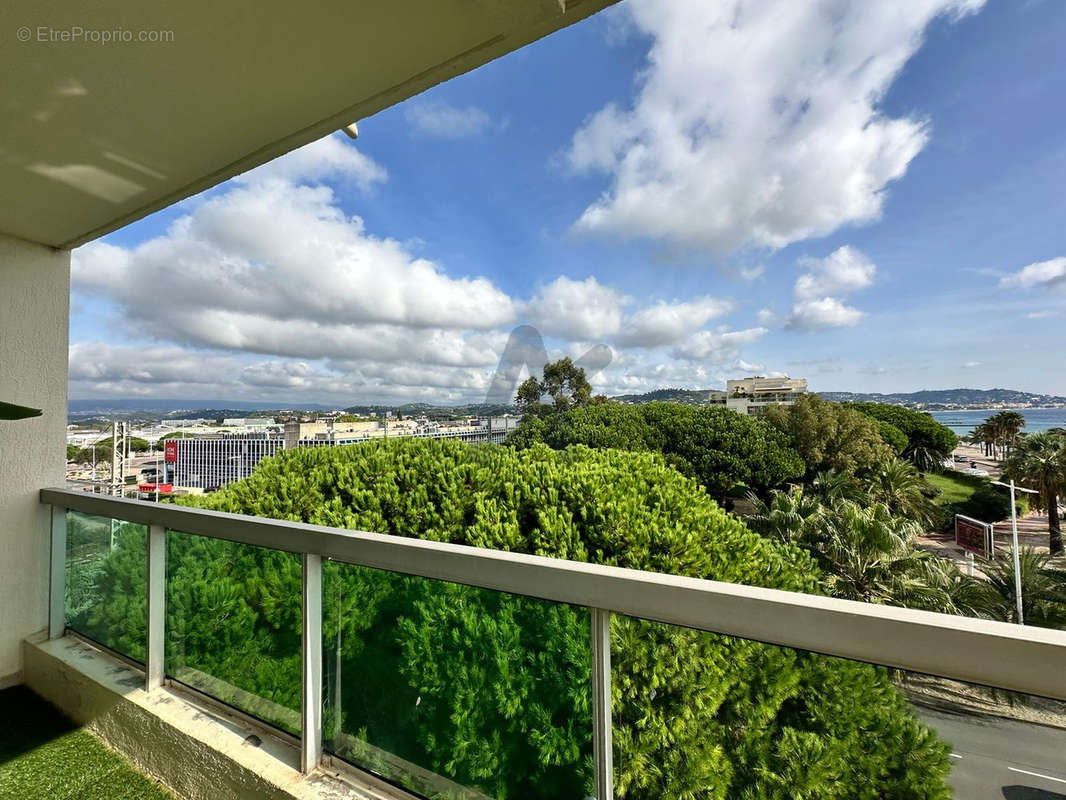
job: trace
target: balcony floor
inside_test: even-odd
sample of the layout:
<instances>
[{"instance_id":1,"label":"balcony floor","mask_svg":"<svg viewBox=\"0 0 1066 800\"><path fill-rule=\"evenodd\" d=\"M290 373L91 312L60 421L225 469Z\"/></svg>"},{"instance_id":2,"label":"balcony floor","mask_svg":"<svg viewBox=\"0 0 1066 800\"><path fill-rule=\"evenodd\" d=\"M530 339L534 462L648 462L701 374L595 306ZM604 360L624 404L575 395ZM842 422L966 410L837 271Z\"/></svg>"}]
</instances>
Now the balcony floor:
<instances>
[{"instance_id":1,"label":"balcony floor","mask_svg":"<svg viewBox=\"0 0 1066 800\"><path fill-rule=\"evenodd\" d=\"M0 800L32 800L36 798L61 800L174 800L174 796L157 782L137 771L130 762L115 753L89 731L79 727L24 686L0 691L0 784Z\"/></svg>"}]
</instances>

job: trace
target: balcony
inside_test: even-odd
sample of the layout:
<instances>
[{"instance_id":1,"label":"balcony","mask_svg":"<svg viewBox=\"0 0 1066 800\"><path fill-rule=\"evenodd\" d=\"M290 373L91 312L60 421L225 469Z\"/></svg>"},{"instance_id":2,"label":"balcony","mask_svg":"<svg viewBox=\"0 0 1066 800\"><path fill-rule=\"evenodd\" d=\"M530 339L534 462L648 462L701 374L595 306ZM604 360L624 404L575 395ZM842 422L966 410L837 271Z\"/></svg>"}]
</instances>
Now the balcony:
<instances>
[{"instance_id":1,"label":"balcony","mask_svg":"<svg viewBox=\"0 0 1066 800\"><path fill-rule=\"evenodd\" d=\"M1066 633L614 567L57 490L42 490L41 501L51 506L51 642L28 645L26 683L61 707L79 700L69 686L120 674L130 711L108 707L92 725L117 747L185 797L209 796L203 782L190 782L186 765L160 752L182 737L139 740L126 729L136 717L154 720L145 727L187 725L172 709L185 706L225 727L224 773L257 771L262 782L243 796L310 796L326 782L336 797L641 797L640 772L683 768L685 752L672 764L634 763L641 714L685 715L685 702L723 703L713 719L740 730L769 723L755 716L760 705L700 695L672 699L669 677L659 685L634 685L642 658L665 647L726 659L725 669L787 670L789 664L811 658L827 682L816 690L832 694L833 671L859 661L923 675L896 684L941 688L940 703L927 691L919 716L951 743L957 797L1049 797L1066 775L1056 763L1066 732L972 715L944 698L953 691L967 697L978 692L954 682L1066 701ZM276 624L264 631L232 601L233 581L251 577L265 587L260 600ZM882 672L858 665L839 674L870 681L870 706L903 703ZM905 736L880 738L875 728L856 748L888 755L909 746ZM565 730L578 752L554 749L544 732ZM399 648L392 633L417 619L427 622ZM468 742L426 739L433 729L463 732ZM492 694L501 685L511 687L516 696ZM751 719L729 719L739 708Z\"/></svg>"}]
</instances>

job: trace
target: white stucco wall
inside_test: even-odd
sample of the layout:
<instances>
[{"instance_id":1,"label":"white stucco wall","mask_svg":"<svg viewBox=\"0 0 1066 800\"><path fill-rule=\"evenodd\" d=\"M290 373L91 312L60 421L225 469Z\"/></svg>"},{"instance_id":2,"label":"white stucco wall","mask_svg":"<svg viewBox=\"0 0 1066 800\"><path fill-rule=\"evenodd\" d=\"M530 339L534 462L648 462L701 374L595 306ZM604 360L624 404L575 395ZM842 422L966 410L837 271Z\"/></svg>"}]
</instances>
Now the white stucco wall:
<instances>
[{"instance_id":1,"label":"white stucco wall","mask_svg":"<svg viewBox=\"0 0 1066 800\"><path fill-rule=\"evenodd\" d=\"M41 487L62 485L64 478L67 395L70 253L0 235L0 401L43 408L43 417L10 422L0 421L0 687L14 681L21 670L21 639L47 625L48 549L48 523L46 510L38 503L37 492Z\"/></svg>"}]
</instances>

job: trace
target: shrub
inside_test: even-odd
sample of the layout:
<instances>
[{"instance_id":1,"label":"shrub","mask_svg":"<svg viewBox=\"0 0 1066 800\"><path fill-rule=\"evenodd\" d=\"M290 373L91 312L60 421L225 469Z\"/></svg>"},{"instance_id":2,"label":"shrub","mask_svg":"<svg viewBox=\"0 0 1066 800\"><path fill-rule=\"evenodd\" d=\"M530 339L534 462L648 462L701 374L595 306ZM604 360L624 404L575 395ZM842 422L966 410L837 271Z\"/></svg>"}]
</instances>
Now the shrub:
<instances>
[{"instance_id":1,"label":"shrub","mask_svg":"<svg viewBox=\"0 0 1066 800\"><path fill-rule=\"evenodd\" d=\"M1011 514L1009 494L986 483L976 489L969 499L955 505L955 512L991 523L1009 519Z\"/></svg>"}]
</instances>

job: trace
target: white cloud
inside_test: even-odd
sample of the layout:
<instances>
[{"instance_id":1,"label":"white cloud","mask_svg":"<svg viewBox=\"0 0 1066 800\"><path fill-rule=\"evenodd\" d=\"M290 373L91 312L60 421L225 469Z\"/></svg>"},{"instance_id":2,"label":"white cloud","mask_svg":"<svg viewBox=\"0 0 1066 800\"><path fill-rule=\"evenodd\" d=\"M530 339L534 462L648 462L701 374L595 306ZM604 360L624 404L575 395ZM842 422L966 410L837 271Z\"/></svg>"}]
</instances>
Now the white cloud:
<instances>
[{"instance_id":1,"label":"white cloud","mask_svg":"<svg viewBox=\"0 0 1066 800\"><path fill-rule=\"evenodd\" d=\"M525 305L524 312L545 337L587 340L597 340L617 333L621 328L624 305L630 300L616 289L600 284L594 276L581 281L561 276L541 287L531 301Z\"/></svg>"},{"instance_id":2,"label":"white cloud","mask_svg":"<svg viewBox=\"0 0 1066 800\"><path fill-rule=\"evenodd\" d=\"M364 191L388 178L385 168L361 152L342 134L337 133L311 143L236 177L236 181L242 183L257 183L278 180L295 183L300 182L318 182L330 179L341 181L350 181Z\"/></svg>"},{"instance_id":3,"label":"white cloud","mask_svg":"<svg viewBox=\"0 0 1066 800\"><path fill-rule=\"evenodd\" d=\"M837 298L826 297L822 299L802 301L795 304L786 323L787 328L806 331L813 331L828 327L843 327L856 325L865 314L858 309L845 304Z\"/></svg>"},{"instance_id":4,"label":"white cloud","mask_svg":"<svg viewBox=\"0 0 1066 800\"><path fill-rule=\"evenodd\" d=\"M197 352L174 346L135 347L114 345L96 342L73 343L69 349L69 377L71 381L94 383L124 382L150 385L159 383L208 384L225 381L241 368L241 362L235 357Z\"/></svg>"},{"instance_id":5,"label":"white cloud","mask_svg":"<svg viewBox=\"0 0 1066 800\"><path fill-rule=\"evenodd\" d=\"M670 345L699 330L710 320L730 312L734 309L734 303L729 300L704 295L689 301L669 303L661 302L641 309L626 319L621 333L615 340L620 346L653 347Z\"/></svg>"},{"instance_id":6,"label":"white cloud","mask_svg":"<svg viewBox=\"0 0 1066 800\"><path fill-rule=\"evenodd\" d=\"M1029 319L1042 319L1049 318L1055 316L1056 312L1049 310L1043 310L1041 311L1030 312L1025 315Z\"/></svg>"},{"instance_id":7,"label":"white cloud","mask_svg":"<svg viewBox=\"0 0 1066 800\"><path fill-rule=\"evenodd\" d=\"M747 281L753 281L762 276L765 272L765 265L760 264L752 267L742 268L741 267L740 274L743 279Z\"/></svg>"},{"instance_id":8,"label":"white cloud","mask_svg":"<svg viewBox=\"0 0 1066 800\"><path fill-rule=\"evenodd\" d=\"M861 252L851 246L842 246L824 259L803 258L799 260L800 265L808 268L808 272L797 279L794 292L797 299L808 300L863 289L872 284L876 271L876 266Z\"/></svg>"},{"instance_id":9,"label":"white cloud","mask_svg":"<svg viewBox=\"0 0 1066 800\"><path fill-rule=\"evenodd\" d=\"M982 362L978 361L967 361L962 366L967 369L974 368L981 366Z\"/></svg>"},{"instance_id":10,"label":"white cloud","mask_svg":"<svg viewBox=\"0 0 1066 800\"><path fill-rule=\"evenodd\" d=\"M1066 287L1066 257L1060 257L1045 261L1029 264L1017 272L1003 277L1000 281L1000 286L1004 288L1059 288Z\"/></svg>"},{"instance_id":11,"label":"white cloud","mask_svg":"<svg viewBox=\"0 0 1066 800\"><path fill-rule=\"evenodd\" d=\"M739 356L741 346L757 341L769 332L764 326L736 331L702 331L692 336L672 352L673 358L695 361L700 361L710 364L722 364L736 360Z\"/></svg>"},{"instance_id":12,"label":"white cloud","mask_svg":"<svg viewBox=\"0 0 1066 800\"><path fill-rule=\"evenodd\" d=\"M405 107L405 118L414 129L423 134L440 138L457 139L478 135L493 126L493 120L487 112L475 106L457 107L442 101L432 102L428 101L412 100Z\"/></svg>"},{"instance_id":13,"label":"white cloud","mask_svg":"<svg viewBox=\"0 0 1066 800\"><path fill-rule=\"evenodd\" d=\"M330 188L276 183L240 187L211 198L174 223L166 234L127 249L96 242L74 251L71 279L78 290L103 294L121 305L130 323L150 335L163 331L190 344L265 352L273 339L286 354L312 356L306 344L330 356L340 346L363 346L368 335L389 334L388 325L415 329L490 330L513 321L515 310L511 298L484 278L451 278L430 261L412 256L401 243L368 235L359 217L347 217L336 205Z\"/></svg>"},{"instance_id":14,"label":"white cloud","mask_svg":"<svg viewBox=\"0 0 1066 800\"><path fill-rule=\"evenodd\" d=\"M784 326L795 330L812 331L828 327L852 326L858 323L865 314L858 309L847 305L835 295L864 289L872 284L876 273L876 266L861 252L851 246L842 246L824 259L803 258L798 262L808 270L798 278L794 287L794 304Z\"/></svg>"},{"instance_id":15,"label":"white cloud","mask_svg":"<svg viewBox=\"0 0 1066 800\"><path fill-rule=\"evenodd\" d=\"M397 361L388 363L371 360L312 362L284 359L250 360L243 356L189 350L167 345L130 346L87 341L70 346L70 388L73 397L119 397L130 396L202 399L233 399L335 402L341 406L359 402L430 400L437 402L468 402L483 399L488 384L489 370L463 369Z\"/></svg>"},{"instance_id":16,"label":"white cloud","mask_svg":"<svg viewBox=\"0 0 1066 800\"><path fill-rule=\"evenodd\" d=\"M708 385L729 371L753 366L739 360L740 347L765 335L766 329L702 331L711 320L733 311L733 301L709 296L639 305L618 289L590 277L579 281L563 275L539 287L530 300L510 296L484 277L453 277L437 264L415 255L406 243L371 235L360 218L342 210L332 186L347 182L365 189L385 178L385 172L343 140L332 136L258 169L182 207L182 214L163 234L128 247L97 241L73 252L72 279L76 299L93 296L112 304L126 345L81 341L70 348L70 382L72 397L138 396L332 402L431 400L439 403L476 401L484 397L512 325L525 315L563 349L552 357L581 355L588 347L606 341L618 346L618 362L594 378L605 387L672 385Z\"/></svg>"},{"instance_id":17,"label":"white cloud","mask_svg":"<svg viewBox=\"0 0 1066 800\"><path fill-rule=\"evenodd\" d=\"M965 15L980 8L984 0L914 0L904 3L772 0L729 2L633 0L628 6L634 26L653 39L636 100L629 110L608 104L576 131L567 155L576 171L607 173L611 186L580 216L576 228L607 235L652 238L671 245L723 253L747 246L780 248L792 242L829 233L844 224L868 222L880 217L886 185L901 177L929 137L928 123L915 117L888 118L879 108L880 100L921 43L926 25L939 14Z\"/></svg>"}]
</instances>

